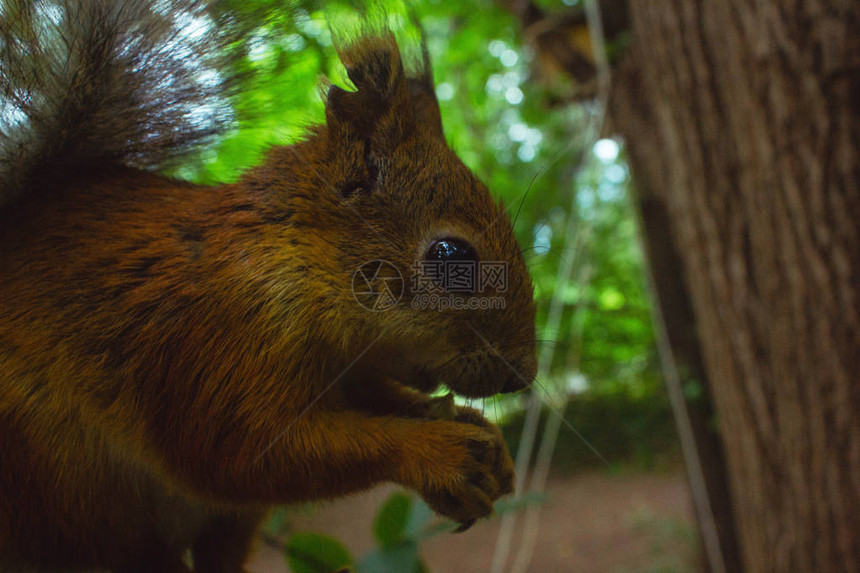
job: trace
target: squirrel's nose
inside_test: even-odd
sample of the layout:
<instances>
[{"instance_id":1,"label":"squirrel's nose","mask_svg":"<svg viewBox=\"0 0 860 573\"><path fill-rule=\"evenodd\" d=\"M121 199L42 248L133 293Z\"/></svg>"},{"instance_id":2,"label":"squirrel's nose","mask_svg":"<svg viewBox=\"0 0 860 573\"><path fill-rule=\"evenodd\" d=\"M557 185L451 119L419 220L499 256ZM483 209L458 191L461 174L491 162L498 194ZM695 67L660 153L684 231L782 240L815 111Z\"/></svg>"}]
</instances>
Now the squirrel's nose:
<instances>
[{"instance_id":1,"label":"squirrel's nose","mask_svg":"<svg viewBox=\"0 0 860 573\"><path fill-rule=\"evenodd\" d=\"M527 388L529 384L525 378L516 373L512 373L504 382L501 389L501 393L513 393Z\"/></svg>"}]
</instances>

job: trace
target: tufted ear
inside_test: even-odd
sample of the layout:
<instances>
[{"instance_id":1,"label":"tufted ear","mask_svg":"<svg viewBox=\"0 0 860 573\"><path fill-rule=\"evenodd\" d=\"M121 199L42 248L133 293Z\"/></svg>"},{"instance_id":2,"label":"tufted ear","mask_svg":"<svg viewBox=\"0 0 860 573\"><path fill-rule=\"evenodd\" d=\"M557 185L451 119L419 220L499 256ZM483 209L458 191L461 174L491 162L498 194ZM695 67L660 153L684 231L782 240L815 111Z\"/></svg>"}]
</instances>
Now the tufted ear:
<instances>
[{"instance_id":1,"label":"tufted ear","mask_svg":"<svg viewBox=\"0 0 860 573\"><path fill-rule=\"evenodd\" d=\"M382 34L364 36L355 42L337 50L356 91L348 91L334 85L329 88L326 99L326 119L328 131L328 146L333 160L342 162L344 178L338 185L344 197L373 192L386 177L386 166L408 138L430 138L444 140L438 104L433 88L431 68L425 45L423 66L413 78L406 76L397 43L390 31Z\"/></svg>"},{"instance_id":2,"label":"tufted ear","mask_svg":"<svg viewBox=\"0 0 860 573\"><path fill-rule=\"evenodd\" d=\"M326 108L327 125L338 141L359 139L367 143L373 152L383 154L391 150L409 134L425 130L434 136L443 137L438 103L434 92L429 58L425 47L422 67L417 76L407 78L397 44L392 34L388 32L384 34L365 36L338 51L356 91L348 91L336 85L330 87L327 95Z\"/></svg>"},{"instance_id":3,"label":"tufted ear","mask_svg":"<svg viewBox=\"0 0 860 573\"><path fill-rule=\"evenodd\" d=\"M347 91L336 85L331 86L327 94L326 113L328 127L336 132L338 137L357 138L384 147L399 140L414 123L411 100L398 47L392 35L388 33L380 36L366 36L338 51L356 91ZM385 141L379 137L384 134Z\"/></svg>"}]
</instances>

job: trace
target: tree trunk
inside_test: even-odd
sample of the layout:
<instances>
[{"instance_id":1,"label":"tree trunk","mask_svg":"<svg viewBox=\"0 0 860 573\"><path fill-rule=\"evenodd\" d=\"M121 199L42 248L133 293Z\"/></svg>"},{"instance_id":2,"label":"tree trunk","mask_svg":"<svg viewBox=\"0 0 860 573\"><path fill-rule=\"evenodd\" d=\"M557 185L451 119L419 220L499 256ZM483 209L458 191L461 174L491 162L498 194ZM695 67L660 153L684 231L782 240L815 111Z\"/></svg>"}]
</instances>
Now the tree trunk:
<instances>
[{"instance_id":1,"label":"tree trunk","mask_svg":"<svg viewBox=\"0 0 860 573\"><path fill-rule=\"evenodd\" d=\"M682 259L672 235L668 209L657 190L647 187L663 180L659 172L638 177L633 200L638 210L643 244L657 306L655 320L665 378L685 459L703 546L704 569L710 573L729 573L742 571L722 440L714 423L715 416L711 386L704 365L696 320L683 271ZM647 115L641 113L635 101L629 101L623 108L628 113L636 113L635 117L623 116L626 121L648 122ZM655 165L643 164L637 155L637 161L631 161L632 167L642 174Z\"/></svg>"},{"instance_id":2,"label":"tree trunk","mask_svg":"<svg viewBox=\"0 0 860 573\"><path fill-rule=\"evenodd\" d=\"M623 63L615 70L611 110L614 127L626 138L635 180L668 210L672 237L682 262L726 453L737 529L747 572L860 571L860 245L860 4L855 0L790 2L786 0L732 1L637 0L630 3L633 40Z\"/></svg>"}]
</instances>

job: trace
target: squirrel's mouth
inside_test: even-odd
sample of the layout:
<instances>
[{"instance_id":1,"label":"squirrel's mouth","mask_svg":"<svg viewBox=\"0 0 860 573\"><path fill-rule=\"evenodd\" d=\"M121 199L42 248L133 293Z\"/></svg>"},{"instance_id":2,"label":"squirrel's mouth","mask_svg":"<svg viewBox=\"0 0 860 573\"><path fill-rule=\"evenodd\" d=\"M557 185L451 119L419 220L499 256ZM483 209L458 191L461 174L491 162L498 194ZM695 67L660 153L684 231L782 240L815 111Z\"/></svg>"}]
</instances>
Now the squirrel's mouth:
<instances>
[{"instance_id":1,"label":"squirrel's mouth","mask_svg":"<svg viewBox=\"0 0 860 573\"><path fill-rule=\"evenodd\" d=\"M459 378L443 379L442 381L456 394L469 398L480 398L487 397L501 393L514 393L528 388L535 374L530 361L526 360L522 364L518 361L512 363L505 359L497 357L487 359L481 362L476 369L464 372Z\"/></svg>"},{"instance_id":2,"label":"squirrel's mouth","mask_svg":"<svg viewBox=\"0 0 860 573\"><path fill-rule=\"evenodd\" d=\"M457 395L468 398L486 398L501 393L513 393L527 388L528 384L524 382L517 376L506 377L500 386L497 382L492 384L484 382L480 382L472 384L447 383L448 388Z\"/></svg>"},{"instance_id":3,"label":"squirrel's mouth","mask_svg":"<svg viewBox=\"0 0 860 573\"><path fill-rule=\"evenodd\" d=\"M422 370L419 375L411 376L407 378L409 386L424 393L431 393L443 384L452 392L457 395L468 398L483 398L502 393L513 393L526 389L529 385L528 379L519 373L506 367L507 372L494 372L492 368L487 368L486 373L476 376L454 378L445 375L435 376L428 372Z\"/></svg>"},{"instance_id":4,"label":"squirrel's mouth","mask_svg":"<svg viewBox=\"0 0 860 573\"><path fill-rule=\"evenodd\" d=\"M536 362L532 353L526 353L503 357L484 353L467 352L459 355L457 359L444 361L438 365L405 361L401 354L401 361L391 374L393 378L410 387L423 393L431 393L443 384L454 394L468 398L483 398L502 393L512 393L521 391L529 387L536 374Z\"/></svg>"}]
</instances>

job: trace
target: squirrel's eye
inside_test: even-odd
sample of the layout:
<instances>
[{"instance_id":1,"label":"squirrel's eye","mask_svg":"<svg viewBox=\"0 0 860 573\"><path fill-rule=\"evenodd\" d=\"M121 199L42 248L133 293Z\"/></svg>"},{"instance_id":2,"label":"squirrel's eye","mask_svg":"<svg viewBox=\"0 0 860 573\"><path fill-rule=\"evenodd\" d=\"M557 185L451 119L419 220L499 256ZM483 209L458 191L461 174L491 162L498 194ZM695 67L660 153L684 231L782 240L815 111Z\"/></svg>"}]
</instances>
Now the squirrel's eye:
<instances>
[{"instance_id":1,"label":"squirrel's eye","mask_svg":"<svg viewBox=\"0 0 860 573\"><path fill-rule=\"evenodd\" d=\"M472 245L463 239L450 237L436 240L430 246L425 257L427 261L478 261L478 256L476 251Z\"/></svg>"}]
</instances>

